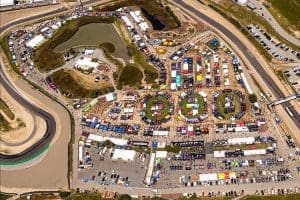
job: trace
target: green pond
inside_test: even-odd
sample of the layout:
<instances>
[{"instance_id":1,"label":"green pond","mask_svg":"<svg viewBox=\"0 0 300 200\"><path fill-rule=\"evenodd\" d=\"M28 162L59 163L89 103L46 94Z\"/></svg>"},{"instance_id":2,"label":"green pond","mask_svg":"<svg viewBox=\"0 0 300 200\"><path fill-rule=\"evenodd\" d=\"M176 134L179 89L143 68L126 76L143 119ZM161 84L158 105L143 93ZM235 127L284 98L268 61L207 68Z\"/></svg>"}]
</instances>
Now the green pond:
<instances>
[{"instance_id":1,"label":"green pond","mask_svg":"<svg viewBox=\"0 0 300 200\"><path fill-rule=\"evenodd\" d=\"M82 45L87 46L97 46L102 43L107 42L112 43L115 47L115 52L113 52L113 55L117 57L122 58L126 61L128 61L129 57L128 58L126 46L121 38L112 24L102 23L92 23L85 25L81 26L77 32L70 39L63 43L55 47L54 52L61 52L70 49L70 48Z\"/></svg>"}]
</instances>

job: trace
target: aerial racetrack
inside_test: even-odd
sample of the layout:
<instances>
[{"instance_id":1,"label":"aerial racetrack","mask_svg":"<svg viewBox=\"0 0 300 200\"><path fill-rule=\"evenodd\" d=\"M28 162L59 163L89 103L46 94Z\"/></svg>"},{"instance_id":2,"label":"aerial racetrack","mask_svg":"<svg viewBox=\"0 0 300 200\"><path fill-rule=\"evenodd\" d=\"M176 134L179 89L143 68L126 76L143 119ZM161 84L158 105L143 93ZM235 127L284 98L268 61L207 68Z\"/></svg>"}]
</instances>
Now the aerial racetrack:
<instances>
[{"instance_id":1,"label":"aerial racetrack","mask_svg":"<svg viewBox=\"0 0 300 200\"><path fill-rule=\"evenodd\" d=\"M55 134L56 128L56 122L53 116L49 113L35 105L30 102L25 98L18 92L17 93L16 89L8 79L6 76L2 65L0 65L0 71L1 77L0 82L10 95L23 106L38 116L45 120L47 128L45 133L41 139L33 145L21 152L16 154L0 154L0 161L2 165L6 165L18 163L26 161L31 159L38 155L36 154L40 152L41 152L49 145Z\"/></svg>"}]
</instances>

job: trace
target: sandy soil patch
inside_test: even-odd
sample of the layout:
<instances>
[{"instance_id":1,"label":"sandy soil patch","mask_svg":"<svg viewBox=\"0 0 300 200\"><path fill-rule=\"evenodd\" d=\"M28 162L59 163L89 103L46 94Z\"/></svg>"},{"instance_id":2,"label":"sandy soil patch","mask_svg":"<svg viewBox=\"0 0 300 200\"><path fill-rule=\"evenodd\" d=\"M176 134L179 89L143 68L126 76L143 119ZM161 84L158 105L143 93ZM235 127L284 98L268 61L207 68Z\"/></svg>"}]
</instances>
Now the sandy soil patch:
<instances>
[{"instance_id":1,"label":"sandy soil patch","mask_svg":"<svg viewBox=\"0 0 300 200\"><path fill-rule=\"evenodd\" d=\"M37 126L30 130L26 127L12 131L11 133L3 135L3 137L1 134L1 140L2 140L10 144L11 145L7 145L7 144L2 142L0 146L0 152L10 154L15 154L23 151L31 146L39 140L41 139L46 130L46 122L42 119L38 117L37 116L34 120L33 124ZM24 140L25 138L25 144L24 142L23 144ZM19 143L23 143L21 144L19 146Z\"/></svg>"},{"instance_id":2,"label":"sandy soil patch","mask_svg":"<svg viewBox=\"0 0 300 200\"><path fill-rule=\"evenodd\" d=\"M104 88L110 86L111 86L110 82L102 79L102 74L100 77L101 80L99 82L95 82L95 78L99 75L93 74L84 74L76 70L66 70L66 72L70 74L74 80L84 88L88 89L93 90Z\"/></svg>"},{"instance_id":3,"label":"sandy soil patch","mask_svg":"<svg viewBox=\"0 0 300 200\"><path fill-rule=\"evenodd\" d=\"M293 35L294 34L296 38L300 39L300 31L293 31Z\"/></svg>"},{"instance_id":4,"label":"sandy soil patch","mask_svg":"<svg viewBox=\"0 0 300 200\"><path fill-rule=\"evenodd\" d=\"M63 6L60 4L56 4L58 5L51 5L39 7L23 9L18 10L14 10L2 12L0 12L0 26L1 26L8 23L18 19L40 14L43 13L53 10L57 9Z\"/></svg>"}]
</instances>

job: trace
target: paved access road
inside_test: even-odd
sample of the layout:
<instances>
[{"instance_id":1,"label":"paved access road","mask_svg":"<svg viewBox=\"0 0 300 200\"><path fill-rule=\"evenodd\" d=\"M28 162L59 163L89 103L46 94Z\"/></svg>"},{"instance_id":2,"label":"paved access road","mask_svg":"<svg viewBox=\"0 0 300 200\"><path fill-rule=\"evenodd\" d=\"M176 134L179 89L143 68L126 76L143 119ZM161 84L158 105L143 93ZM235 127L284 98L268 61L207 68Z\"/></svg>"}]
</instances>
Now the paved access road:
<instances>
[{"instance_id":1,"label":"paved access road","mask_svg":"<svg viewBox=\"0 0 300 200\"><path fill-rule=\"evenodd\" d=\"M24 160L31 157L33 155L38 151L50 144L51 141L54 136L56 129L56 122L53 116L49 114L49 113L38 107L30 102L20 94L7 77L5 73L2 65L0 65L0 83L11 96L20 104L28 110L32 111L31 112L45 120L47 128L45 133L41 139L36 143L21 153L15 154L10 155L0 154L0 162L4 163L7 162L14 162Z\"/></svg>"},{"instance_id":2,"label":"paved access road","mask_svg":"<svg viewBox=\"0 0 300 200\"><path fill-rule=\"evenodd\" d=\"M202 20L206 22L214 29L218 30L228 37L244 54L251 64L261 76L270 89L274 95L276 99L282 98L286 98L285 97L284 93L280 90L274 81L269 75L261 64L256 58L248 49L242 41L228 29L213 19L209 17L202 13L198 10L181 0L175 0L173 1L198 17ZM291 118L299 129L300 129L300 115L292 106L289 102L288 102L281 104L285 107L290 107L291 112L295 115Z\"/></svg>"}]
</instances>

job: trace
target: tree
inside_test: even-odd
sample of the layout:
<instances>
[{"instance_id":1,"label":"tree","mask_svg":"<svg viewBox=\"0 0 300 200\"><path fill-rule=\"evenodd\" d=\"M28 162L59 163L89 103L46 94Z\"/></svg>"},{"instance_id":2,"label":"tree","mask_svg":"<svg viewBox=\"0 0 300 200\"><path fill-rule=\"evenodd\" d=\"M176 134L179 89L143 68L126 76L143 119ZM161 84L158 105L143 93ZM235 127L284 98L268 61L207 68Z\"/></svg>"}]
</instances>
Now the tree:
<instances>
[{"instance_id":1,"label":"tree","mask_svg":"<svg viewBox=\"0 0 300 200\"><path fill-rule=\"evenodd\" d=\"M256 103L257 101L257 96L254 94L250 94L249 97L249 101L252 103Z\"/></svg>"}]
</instances>

